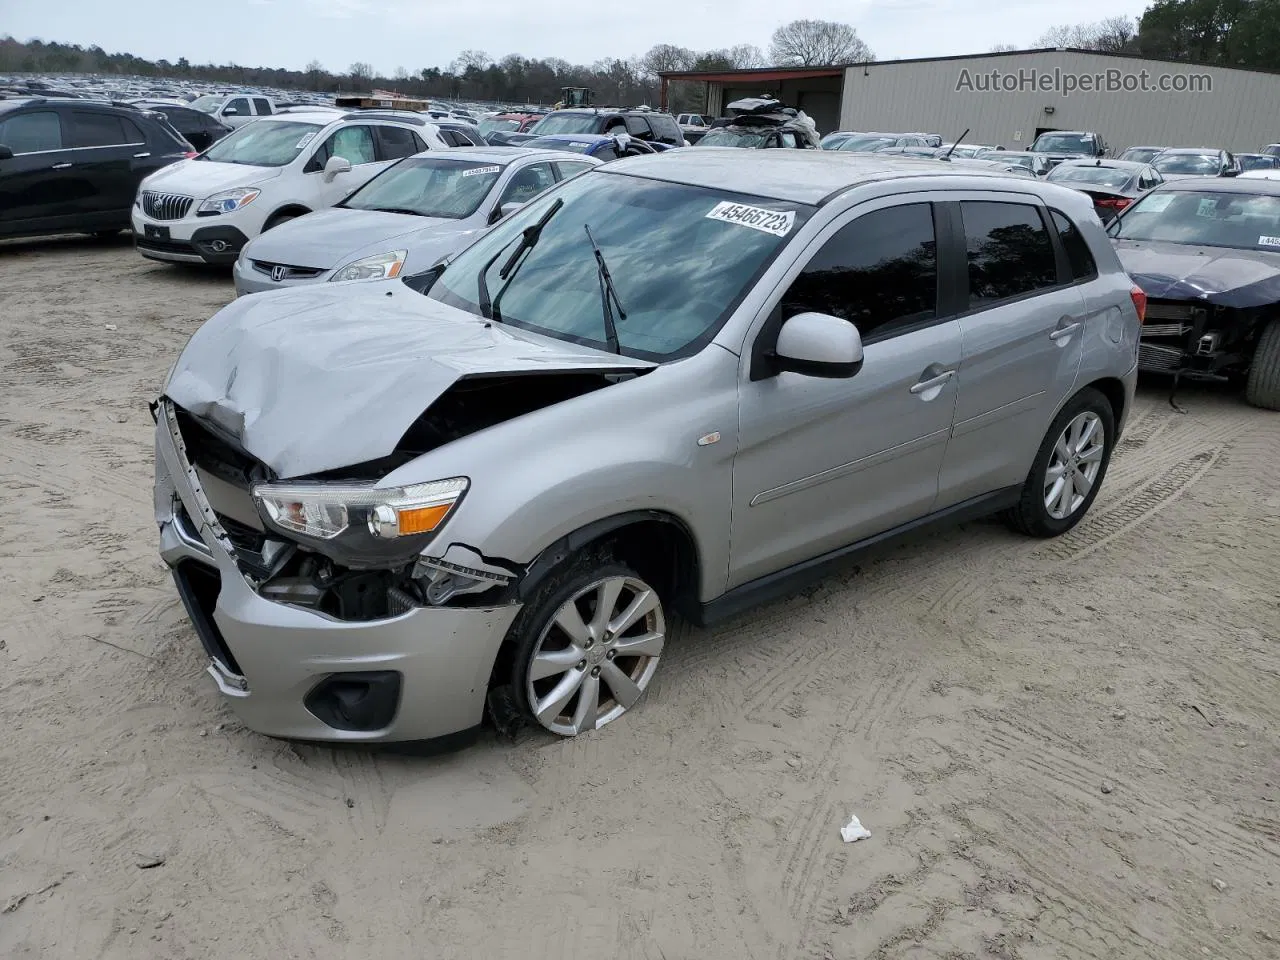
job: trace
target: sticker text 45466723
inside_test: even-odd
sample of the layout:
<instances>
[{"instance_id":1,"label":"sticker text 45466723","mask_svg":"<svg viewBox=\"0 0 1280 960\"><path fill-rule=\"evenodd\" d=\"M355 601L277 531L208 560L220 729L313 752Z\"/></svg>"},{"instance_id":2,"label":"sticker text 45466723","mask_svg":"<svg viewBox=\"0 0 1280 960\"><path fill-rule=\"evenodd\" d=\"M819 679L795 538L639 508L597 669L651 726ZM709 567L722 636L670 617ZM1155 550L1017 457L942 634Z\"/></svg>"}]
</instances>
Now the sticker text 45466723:
<instances>
[{"instance_id":1,"label":"sticker text 45466723","mask_svg":"<svg viewBox=\"0 0 1280 960\"><path fill-rule=\"evenodd\" d=\"M777 211L764 208L724 201L719 203L706 214L706 218L746 227L779 237L784 237L789 233L795 223L795 211Z\"/></svg>"}]
</instances>

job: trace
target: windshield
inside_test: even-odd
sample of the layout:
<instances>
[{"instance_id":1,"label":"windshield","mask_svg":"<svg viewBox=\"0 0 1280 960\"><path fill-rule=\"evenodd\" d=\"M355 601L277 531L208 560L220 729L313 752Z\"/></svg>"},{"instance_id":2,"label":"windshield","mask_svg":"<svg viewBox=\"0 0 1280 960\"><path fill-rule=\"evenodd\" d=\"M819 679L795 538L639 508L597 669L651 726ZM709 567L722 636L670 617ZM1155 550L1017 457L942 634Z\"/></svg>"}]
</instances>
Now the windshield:
<instances>
[{"instance_id":1,"label":"windshield","mask_svg":"<svg viewBox=\"0 0 1280 960\"><path fill-rule=\"evenodd\" d=\"M594 114L568 113L549 115L538 121L528 132L535 135L582 133L595 133L601 117Z\"/></svg>"},{"instance_id":2,"label":"windshield","mask_svg":"<svg viewBox=\"0 0 1280 960\"><path fill-rule=\"evenodd\" d=\"M457 161L428 157L404 159L375 177L337 206L353 209L381 211L451 219L461 219L469 216L477 210L501 174L502 166L482 161Z\"/></svg>"},{"instance_id":3,"label":"windshield","mask_svg":"<svg viewBox=\"0 0 1280 960\"><path fill-rule=\"evenodd\" d=\"M1022 167L1029 170L1034 169L1034 158L1029 156L1013 156L1006 152L991 150L985 150L978 154L978 159L993 160L997 160L1001 162Z\"/></svg>"},{"instance_id":4,"label":"windshield","mask_svg":"<svg viewBox=\"0 0 1280 960\"><path fill-rule=\"evenodd\" d=\"M1053 182L1077 182L1097 185L1115 189L1123 188L1133 176L1130 171L1116 168L1089 166L1074 166L1060 165L1049 172L1046 179Z\"/></svg>"},{"instance_id":5,"label":"windshield","mask_svg":"<svg viewBox=\"0 0 1280 960\"><path fill-rule=\"evenodd\" d=\"M1137 202L1116 221L1110 232L1118 239L1152 240L1243 249L1274 249L1280 246L1280 197L1237 192L1156 190Z\"/></svg>"},{"instance_id":6,"label":"windshield","mask_svg":"<svg viewBox=\"0 0 1280 960\"><path fill-rule=\"evenodd\" d=\"M479 278L487 263L486 286L502 322L561 339L607 350L598 266L585 227L589 227L607 265L627 318L616 320L621 354L664 361L698 351L719 329L755 281L812 211L807 206L730 194L720 190L598 172L583 175L533 201L458 255L429 290L430 297L480 316ZM501 268L514 251L526 228L535 225L561 200L519 267L500 279Z\"/></svg>"},{"instance_id":7,"label":"windshield","mask_svg":"<svg viewBox=\"0 0 1280 960\"><path fill-rule=\"evenodd\" d=\"M199 158L203 160L249 165L277 167L287 165L310 143L321 128L319 124L289 121L260 120L245 125L217 142Z\"/></svg>"},{"instance_id":8,"label":"windshield","mask_svg":"<svg viewBox=\"0 0 1280 960\"><path fill-rule=\"evenodd\" d=\"M1123 152L1119 159L1129 161L1144 163L1148 163L1161 152L1161 148L1130 148Z\"/></svg>"},{"instance_id":9,"label":"windshield","mask_svg":"<svg viewBox=\"0 0 1280 960\"><path fill-rule=\"evenodd\" d=\"M720 127L710 131L698 142L698 146L714 146L748 148L762 148L768 144L770 137L769 132L760 132L727 127Z\"/></svg>"},{"instance_id":10,"label":"windshield","mask_svg":"<svg viewBox=\"0 0 1280 960\"><path fill-rule=\"evenodd\" d=\"M513 131L518 129L519 125L519 121L512 119L508 119L488 118L483 120L479 124L479 128L482 134L486 135L494 132L503 131Z\"/></svg>"},{"instance_id":11,"label":"windshield","mask_svg":"<svg viewBox=\"0 0 1280 960\"><path fill-rule=\"evenodd\" d=\"M1217 154L1166 154L1153 161L1152 165L1162 173L1216 175L1220 170L1221 164Z\"/></svg>"},{"instance_id":12,"label":"windshield","mask_svg":"<svg viewBox=\"0 0 1280 960\"><path fill-rule=\"evenodd\" d=\"M1065 154L1073 154L1090 155L1094 154L1096 148L1094 140L1091 136L1079 134L1044 134L1037 138L1032 147L1031 151Z\"/></svg>"},{"instance_id":13,"label":"windshield","mask_svg":"<svg viewBox=\"0 0 1280 960\"><path fill-rule=\"evenodd\" d=\"M189 106L194 109L207 113L213 113L224 101L226 97L210 94L206 94L201 96L190 102Z\"/></svg>"},{"instance_id":14,"label":"windshield","mask_svg":"<svg viewBox=\"0 0 1280 960\"><path fill-rule=\"evenodd\" d=\"M897 144L897 138L889 137L855 137L840 143L835 149L840 151L857 152L872 152Z\"/></svg>"}]
</instances>

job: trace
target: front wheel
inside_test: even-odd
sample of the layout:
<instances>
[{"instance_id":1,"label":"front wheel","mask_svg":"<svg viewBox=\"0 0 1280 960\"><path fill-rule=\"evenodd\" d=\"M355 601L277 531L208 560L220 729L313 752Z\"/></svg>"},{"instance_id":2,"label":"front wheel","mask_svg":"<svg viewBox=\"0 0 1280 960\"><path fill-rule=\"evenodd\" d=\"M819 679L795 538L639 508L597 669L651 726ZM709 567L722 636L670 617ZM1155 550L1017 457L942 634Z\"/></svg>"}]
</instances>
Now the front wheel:
<instances>
[{"instance_id":1,"label":"front wheel","mask_svg":"<svg viewBox=\"0 0 1280 960\"><path fill-rule=\"evenodd\" d=\"M1280 410L1280 320L1273 320L1263 331L1258 341L1250 367L1246 384L1246 399L1252 405L1263 409Z\"/></svg>"},{"instance_id":2,"label":"front wheel","mask_svg":"<svg viewBox=\"0 0 1280 960\"><path fill-rule=\"evenodd\" d=\"M666 623L663 602L657 591L628 566L610 560L599 564L583 557L583 562L572 563L553 578L511 626L516 643L511 682L519 707L551 733L567 737L598 728L618 718L637 703L655 675L665 644Z\"/></svg>"},{"instance_id":3,"label":"front wheel","mask_svg":"<svg viewBox=\"0 0 1280 960\"><path fill-rule=\"evenodd\" d=\"M1015 530L1030 536L1052 537L1067 532L1082 519L1096 497L1105 476L1114 444L1114 415L1108 400L1095 389L1086 388L1069 401L1052 423L1037 453L1017 504L1005 513L1004 518Z\"/></svg>"}]
</instances>

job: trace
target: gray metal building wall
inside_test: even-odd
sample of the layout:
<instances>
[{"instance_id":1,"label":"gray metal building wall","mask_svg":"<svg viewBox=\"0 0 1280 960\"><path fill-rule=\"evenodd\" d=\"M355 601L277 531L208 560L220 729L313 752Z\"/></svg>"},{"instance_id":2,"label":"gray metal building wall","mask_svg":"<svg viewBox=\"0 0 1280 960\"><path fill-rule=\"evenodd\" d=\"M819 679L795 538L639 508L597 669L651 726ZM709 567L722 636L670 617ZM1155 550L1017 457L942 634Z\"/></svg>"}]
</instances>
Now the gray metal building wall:
<instances>
[{"instance_id":1,"label":"gray metal building wall","mask_svg":"<svg viewBox=\"0 0 1280 960\"><path fill-rule=\"evenodd\" d=\"M937 132L950 141L969 127L968 142L1002 144L1011 150L1031 143L1037 128L1098 131L1116 151L1132 145L1198 146L1210 145L1240 152L1253 151L1270 142L1280 142L1280 75L1070 51L1038 51L976 57L875 63L847 68L841 105L840 130ZM1209 75L1212 92L1192 93L1075 91L1071 94L1021 89L1011 93L956 90L963 69L973 80L996 69L1005 75L1034 70L1046 76L1056 69L1073 74L1095 74L1113 70L1134 74L1146 70L1154 84L1160 75Z\"/></svg>"}]
</instances>

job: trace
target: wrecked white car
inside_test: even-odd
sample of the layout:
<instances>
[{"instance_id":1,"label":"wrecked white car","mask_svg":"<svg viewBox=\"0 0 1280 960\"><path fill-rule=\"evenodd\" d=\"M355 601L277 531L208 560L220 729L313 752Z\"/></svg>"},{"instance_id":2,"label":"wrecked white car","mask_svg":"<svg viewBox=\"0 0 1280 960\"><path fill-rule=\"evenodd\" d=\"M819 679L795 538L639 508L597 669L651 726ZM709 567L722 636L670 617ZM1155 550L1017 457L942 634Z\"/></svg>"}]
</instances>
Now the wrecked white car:
<instances>
[{"instance_id":1,"label":"wrecked white car","mask_svg":"<svg viewBox=\"0 0 1280 960\"><path fill-rule=\"evenodd\" d=\"M293 288L236 300L193 334L156 401L156 510L162 551L209 658L209 672L245 724L266 734L310 740L398 741L466 735L481 723L487 699L499 721L523 715L555 734L572 735L610 723L637 703L657 671L674 611L704 624L790 590L835 562L920 524L1003 511L1018 530L1051 537L1075 525L1095 499L1133 395L1141 297L1124 274L1087 198L1073 190L932 164L797 151L681 151L606 164L546 192L449 261L413 278ZM972 292L939 277L966 277L965 257L976 257Z\"/></svg>"}]
</instances>

